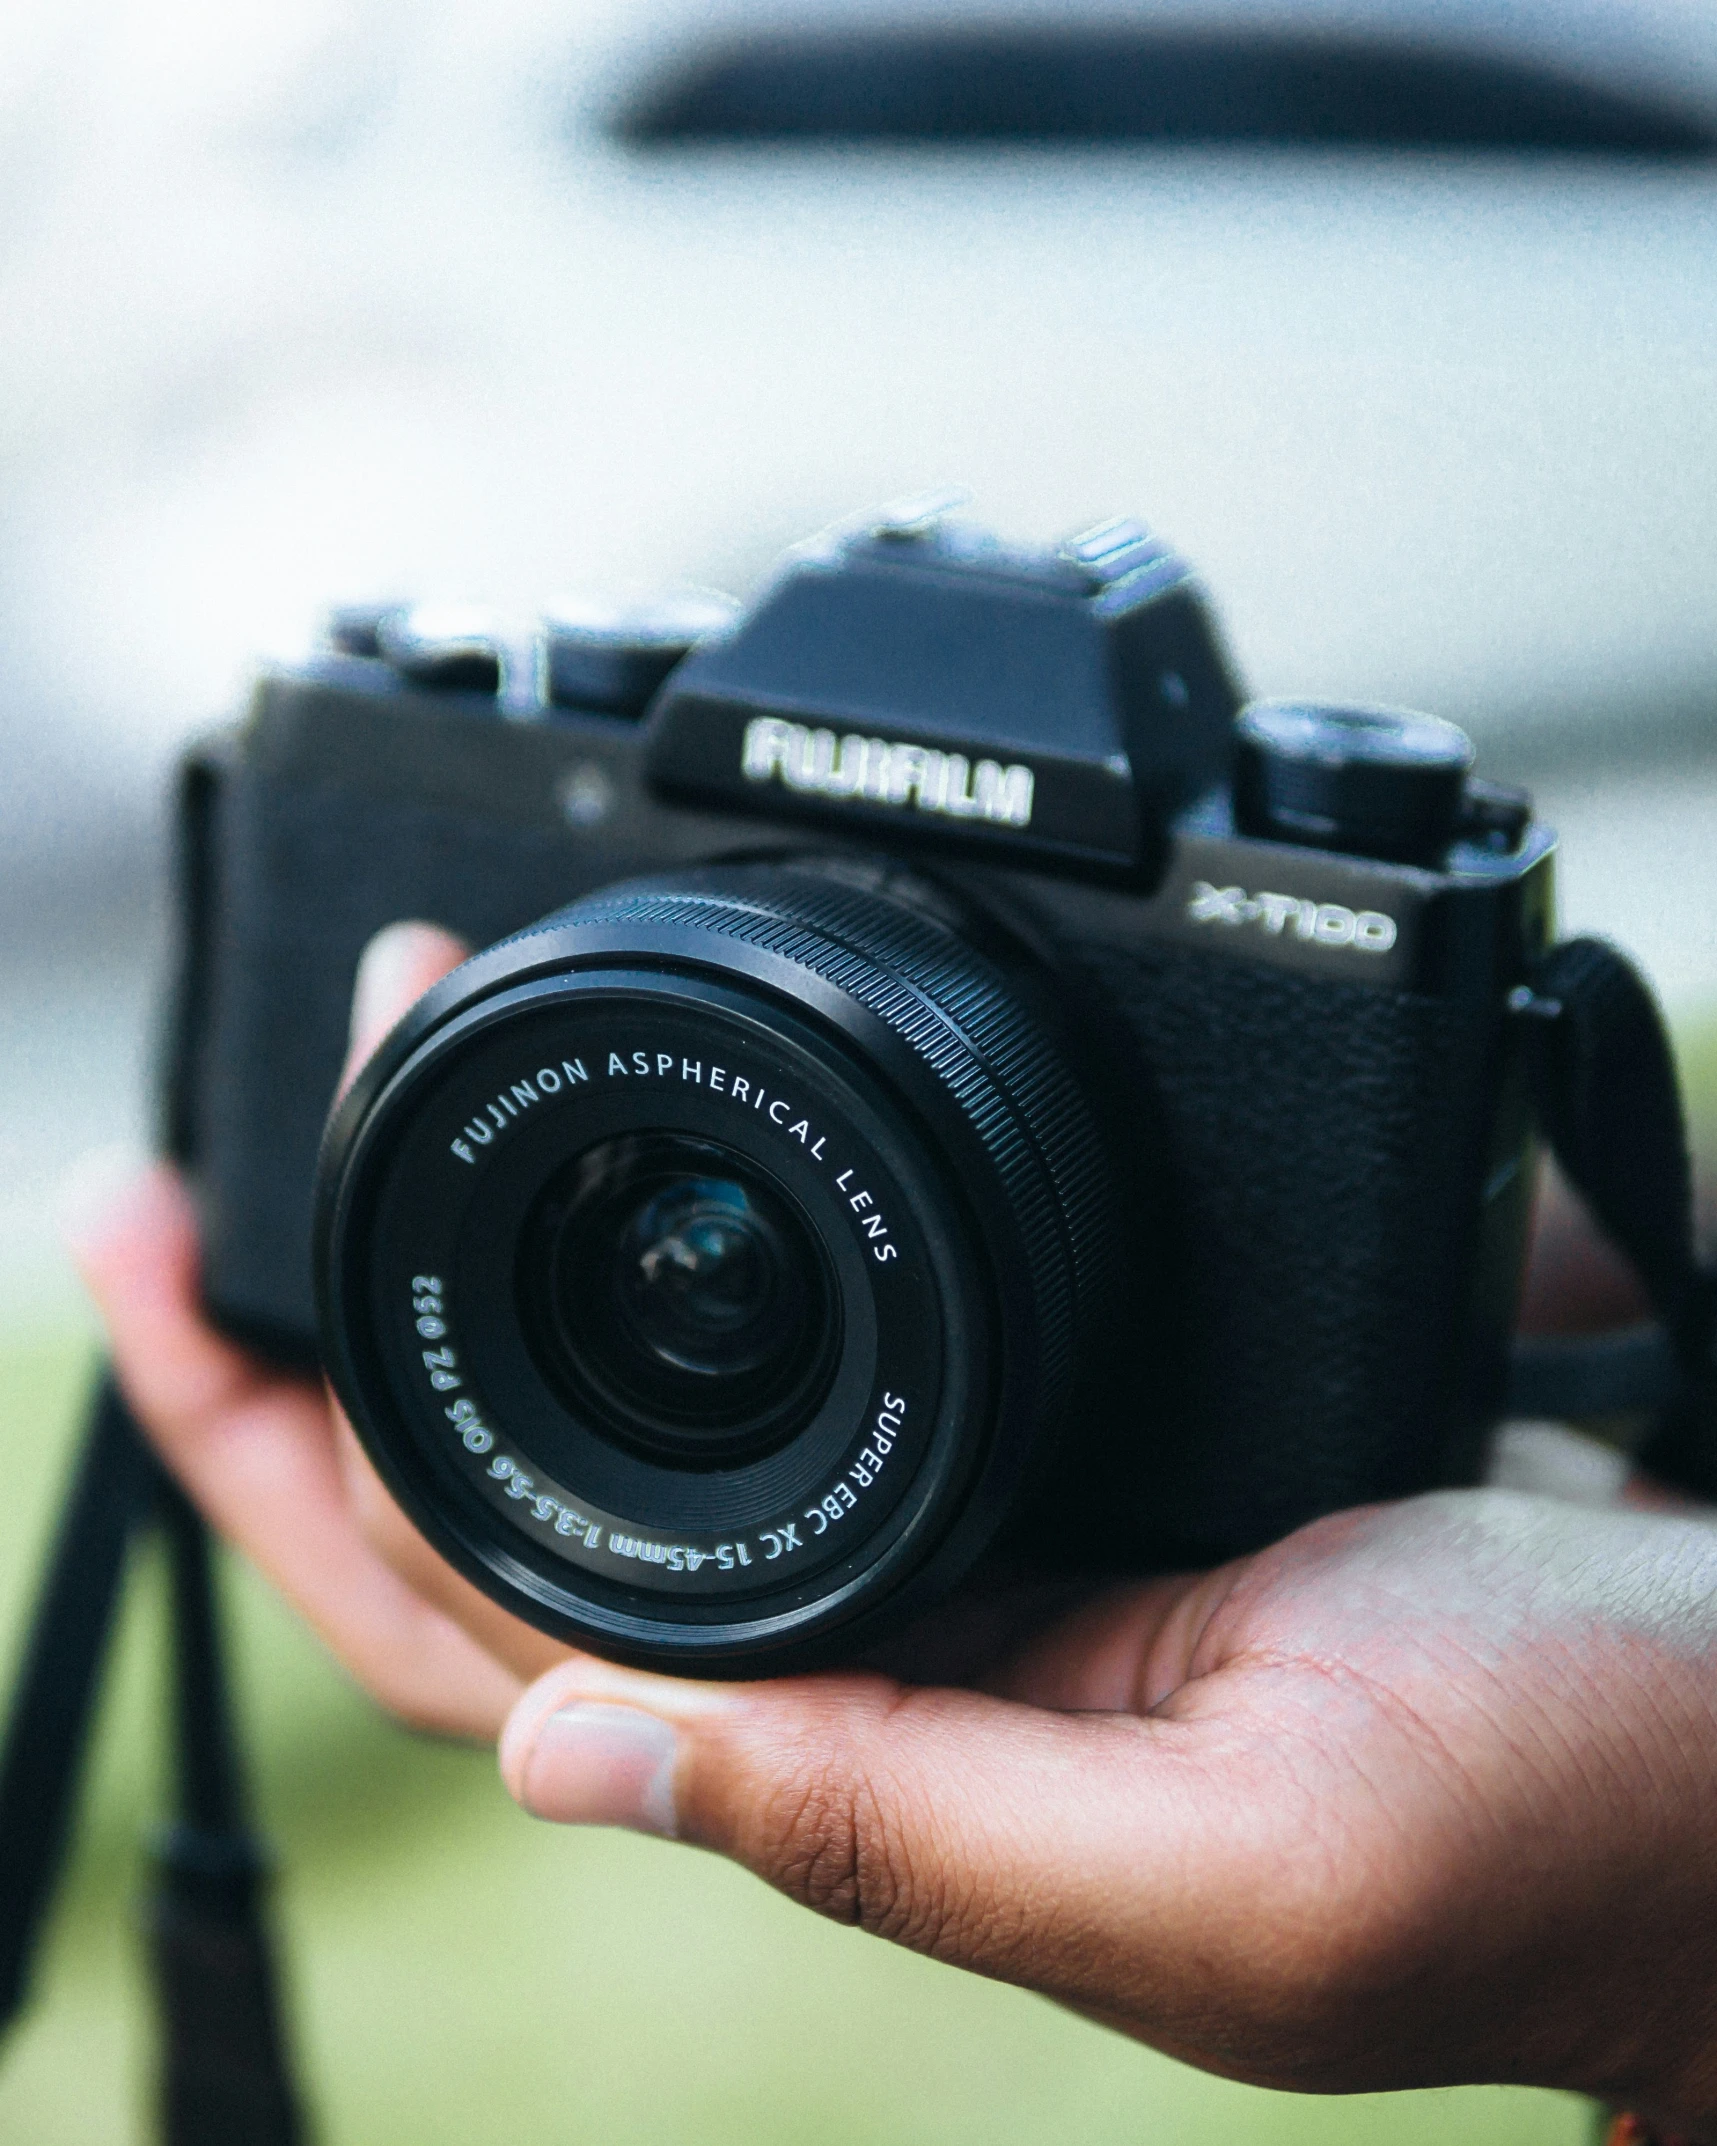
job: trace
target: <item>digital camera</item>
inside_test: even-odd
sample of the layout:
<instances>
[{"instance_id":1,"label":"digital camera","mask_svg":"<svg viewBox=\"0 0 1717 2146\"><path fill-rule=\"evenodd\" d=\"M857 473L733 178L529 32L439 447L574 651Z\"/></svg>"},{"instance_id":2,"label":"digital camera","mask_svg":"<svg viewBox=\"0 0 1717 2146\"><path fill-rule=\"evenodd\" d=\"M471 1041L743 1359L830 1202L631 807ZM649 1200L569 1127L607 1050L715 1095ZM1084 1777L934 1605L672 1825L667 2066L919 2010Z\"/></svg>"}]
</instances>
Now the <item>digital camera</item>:
<instances>
[{"instance_id":1,"label":"digital camera","mask_svg":"<svg viewBox=\"0 0 1717 2146\"><path fill-rule=\"evenodd\" d=\"M574 608L519 632L411 606L337 615L325 653L262 679L248 717L189 761L182 814L183 955L174 1018L167 1135L201 1202L207 1305L222 1328L282 1360L324 1364L376 1468L431 1543L496 1600L551 1633L625 1661L703 1674L760 1674L856 1658L987 1570L1090 1576L1211 1560L1262 1544L1331 1509L1474 1477L1502 1396L1528 1206L1532 1133L1514 999L1550 928L1552 842L1521 793L1475 779L1466 735L1428 716L1277 701L1247 706L1188 566L1137 522L1110 522L1050 550L1011 549L927 500L842 527L792 552L748 608L689 592L628 613ZM417 1003L329 1117L359 950L382 924L432 918L482 950Z\"/></svg>"}]
</instances>

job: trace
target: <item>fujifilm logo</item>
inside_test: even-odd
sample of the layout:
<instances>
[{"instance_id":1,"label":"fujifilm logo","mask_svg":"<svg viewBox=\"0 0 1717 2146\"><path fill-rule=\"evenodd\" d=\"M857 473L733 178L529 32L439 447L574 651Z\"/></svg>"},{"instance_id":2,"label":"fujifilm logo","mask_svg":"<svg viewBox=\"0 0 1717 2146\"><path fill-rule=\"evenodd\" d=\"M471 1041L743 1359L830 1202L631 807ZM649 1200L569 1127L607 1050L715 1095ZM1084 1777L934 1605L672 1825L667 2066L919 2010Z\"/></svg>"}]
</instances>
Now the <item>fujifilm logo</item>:
<instances>
[{"instance_id":1,"label":"fujifilm logo","mask_svg":"<svg viewBox=\"0 0 1717 2146\"><path fill-rule=\"evenodd\" d=\"M1030 767L981 759L974 764L964 755L854 734L839 736L831 729L815 729L780 718L758 717L748 722L743 739L742 768L746 780L760 784L778 780L793 793L839 800L851 799L1013 828L1025 828L1031 823L1035 778Z\"/></svg>"},{"instance_id":2,"label":"fujifilm logo","mask_svg":"<svg viewBox=\"0 0 1717 2146\"><path fill-rule=\"evenodd\" d=\"M1186 913L1189 922L1238 928L1251 925L1274 937L1287 933L1304 942L1381 955L1395 946L1398 926L1389 915L1372 911L1355 911L1336 903L1321 903L1270 891L1250 896L1241 886L1217 887L1201 879L1190 890Z\"/></svg>"}]
</instances>

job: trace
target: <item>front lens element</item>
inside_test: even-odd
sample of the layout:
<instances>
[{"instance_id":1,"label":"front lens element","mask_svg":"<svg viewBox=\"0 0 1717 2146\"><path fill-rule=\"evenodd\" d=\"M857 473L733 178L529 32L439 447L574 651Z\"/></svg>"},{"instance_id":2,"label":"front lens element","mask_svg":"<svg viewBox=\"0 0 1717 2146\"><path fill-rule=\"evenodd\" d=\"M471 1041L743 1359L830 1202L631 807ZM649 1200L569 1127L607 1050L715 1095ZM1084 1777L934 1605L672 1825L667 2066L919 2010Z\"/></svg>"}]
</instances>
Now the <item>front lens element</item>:
<instances>
[{"instance_id":1,"label":"front lens element","mask_svg":"<svg viewBox=\"0 0 1717 2146\"><path fill-rule=\"evenodd\" d=\"M803 1298L786 1260L781 1234L759 1200L733 1179L679 1178L648 1199L628 1221L614 1266L616 1304L629 1338L658 1365L689 1374L703 1384L764 1369L798 1327Z\"/></svg>"},{"instance_id":2,"label":"front lens element","mask_svg":"<svg viewBox=\"0 0 1717 2146\"><path fill-rule=\"evenodd\" d=\"M811 1420L825 1393L842 1344L839 1299L819 1237L792 1196L755 1163L723 1145L672 1132L651 1132L601 1141L555 1174L534 1206L522 1235L517 1278L520 1324L545 1381L616 1443L689 1466L727 1465L772 1450Z\"/></svg>"}]
</instances>

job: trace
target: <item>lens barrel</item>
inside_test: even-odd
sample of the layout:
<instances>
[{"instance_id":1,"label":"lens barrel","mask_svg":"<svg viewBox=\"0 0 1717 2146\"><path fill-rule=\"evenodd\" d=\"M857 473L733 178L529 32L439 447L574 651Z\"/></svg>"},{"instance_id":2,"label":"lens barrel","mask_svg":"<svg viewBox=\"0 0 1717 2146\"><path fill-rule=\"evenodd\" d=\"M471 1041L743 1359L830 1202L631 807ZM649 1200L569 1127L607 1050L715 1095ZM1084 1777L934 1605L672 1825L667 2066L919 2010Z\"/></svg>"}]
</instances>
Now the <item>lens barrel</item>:
<instances>
[{"instance_id":1,"label":"lens barrel","mask_svg":"<svg viewBox=\"0 0 1717 2146\"><path fill-rule=\"evenodd\" d=\"M889 869L804 862L712 867L604 890L479 956L426 994L363 1072L330 1123L319 1180L316 1237L324 1359L360 1437L397 1498L438 1549L496 1599L549 1632L625 1660L715 1675L784 1669L843 1657L947 1591L995 1538L1053 1444L1111 1280L1113 1230L1100 1144L1077 1083L1014 962L980 951L944 902Z\"/></svg>"}]
</instances>

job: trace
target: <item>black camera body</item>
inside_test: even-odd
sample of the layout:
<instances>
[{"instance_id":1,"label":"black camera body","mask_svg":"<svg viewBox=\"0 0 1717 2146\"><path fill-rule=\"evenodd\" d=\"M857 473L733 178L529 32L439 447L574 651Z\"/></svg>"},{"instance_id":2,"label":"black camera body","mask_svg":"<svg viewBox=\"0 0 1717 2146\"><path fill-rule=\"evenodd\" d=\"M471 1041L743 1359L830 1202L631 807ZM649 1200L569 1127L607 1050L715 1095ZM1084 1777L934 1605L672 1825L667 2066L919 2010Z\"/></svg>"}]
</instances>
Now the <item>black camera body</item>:
<instances>
[{"instance_id":1,"label":"black camera body","mask_svg":"<svg viewBox=\"0 0 1717 2146\"><path fill-rule=\"evenodd\" d=\"M850 1658L990 1558L1090 1573L1213 1558L1257 1546L1330 1509L1474 1477L1503 1393L1529 1200L1532 1133L1514 998L1550 931L1552 841L1519 795L1476 781L1462 734L1427 719L1266 703L1245 711L1201 592L1182 561L1134 523L1112 523L1053 552L1021 553L913 507L800 548L748 610L556 621L514 639L408 611L344 617L325 655L263 678L247 719L188 763L182 820L183 957L172 1025L167 1138L201 1202L207 1305L223 1329L285 1362L325 1362L381 1471L438 1548L520 1615L625 1659L726 1674ZM431 918L487 951L421 1002L349 1095L323 1142L362 945L396 918Z\"/></svg>"}]
</instances>

